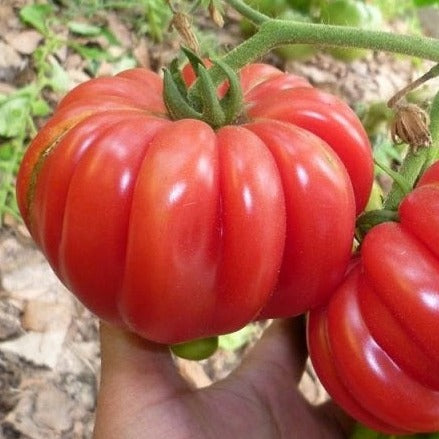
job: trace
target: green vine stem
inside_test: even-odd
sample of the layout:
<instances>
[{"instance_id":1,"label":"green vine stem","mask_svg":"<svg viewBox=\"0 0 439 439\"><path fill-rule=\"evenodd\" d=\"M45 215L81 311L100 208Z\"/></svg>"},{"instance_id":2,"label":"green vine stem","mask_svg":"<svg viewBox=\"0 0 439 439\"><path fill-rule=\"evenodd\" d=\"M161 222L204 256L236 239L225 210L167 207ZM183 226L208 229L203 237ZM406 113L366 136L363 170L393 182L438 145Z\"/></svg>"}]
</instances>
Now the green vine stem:
<instances>
[{"instance_id":1,"label":"green vine stem","mask_svg":"<svg viewBox=\"0 0 439 439\"><path fill-rule=\"evenodd\" d=\"M269 19L261 25L259 32L231 51L224 57L224 61L233 67L241 67L262 55L267 51L280 45L297 43L319 45L352 47L391 52L428 59L439 63L439 40L433 38L396 34L350 27Z\"/></svg>"},{"instance_id":2,"label":"green vine stem","mask_svg":"<svg viewBox=\"0 0 439 439\"><path fill-rule=\"evenodd\" d=\"M408 188L412 188L415 184L420 174L421 174L428 157L428 146L415 152L411 149L406 155L398 173L399 178L403 179ZM408 192L402 189L399 183L395 179L391 189L384 203L384 208L388 210L397 210L400 202Z\"/></svg>"},{"instance_id":3,"label":"green vine stem","mask_svg":"<svg viewBox=\"0 0 439 439\"><path fill-rule=\"evenodd\" d=\"M439 63L433 67L427 72L423 75L400 90L389 100L387 104L389 108L393 108L399 101L411 91L417 88L429 80L439 76Z\"/></svg>"},{"instance_id":4,"label":"green vine stem","mask_svg":"<svg viewBox=\"0 0 439 439\"><path fill-rule=\"evenodd\" d=\"M400 193L402 197L406 195L410 192L412 188L412 184L402 175L399 172L395 171L388 166L374 158L375 165L379 168L393 180L394 186L398 188L398 193ZM422 168L422 164L424 163L425 159L422 154L416 154L418 166L416 166L416 172L420 172Z\"/></svg>"},{"instance_id":5,"label":"green vine stem","mask_svg":"<svg viewBox=\"0 0 439 439\"><path fill-rule=\"evenodd\" d=\"M427 37L396 34L388 32L370 30L351 27L289 21L285 20L272 19L253 9L241 0L223 0L230 6L260 27L254 35L226 54L222 59L226 63L236 71L248 64L258 59L271 50L276 47L289 44L307 44L325 46L334 46L351 47L396 53L439 62L439 40ZM226 78L223 72L217 65L208 70L213 82L217 85ZM198 89L199 84L193 86Z\"/></svg>"},{"instance_id":6,"label":"green vine stem","mask_svg":"<svg viewBox=\"0 0 439 439\"><path fill-rule=\"evenodd\" d=\"M428 158L425 165L423 170L439 159L439 91L433 99L430 111L430 132L432 139L432 144L429 150Z\"/></svg>"}]
</instances>

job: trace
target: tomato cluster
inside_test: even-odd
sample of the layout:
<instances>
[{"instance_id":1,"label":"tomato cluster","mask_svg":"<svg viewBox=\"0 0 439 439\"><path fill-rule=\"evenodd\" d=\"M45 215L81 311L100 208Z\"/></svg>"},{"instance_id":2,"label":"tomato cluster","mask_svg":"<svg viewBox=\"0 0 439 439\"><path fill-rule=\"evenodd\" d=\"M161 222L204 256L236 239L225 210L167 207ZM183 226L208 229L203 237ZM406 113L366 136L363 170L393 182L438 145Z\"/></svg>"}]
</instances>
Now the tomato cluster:
<instances>
[{"instance_id":1,"label":"tomato cluster","mask_svg":"<svg viewBox=\"0 0 439 439\"><path fill-rule=\"evenodd\" d=\"M385 222L370 230L363 241L359 257L354 259L345 279L337 289L327 305L310 312L308 324L308 339L310 355L318 375L333 398L350 414L375 429L395 434L403 434L439 430L439 378L437 372L439 365L439 161L423 175L415 189L402 200L399 209L399 222Z\"/></svg>"},{"instance_id":2,"label":"tomato cluster","mask_svg":"<svg viewBox=\"0 0 439 439\"><path fill-rule=\"evenodd\" d=\"M234 331L256 318L297 315L325 302L332 289L341 281L350 256L356 211L360 212L367 202L373 177L371 150L366 133L352 110L337 98L314 88L306 80L263 64L252 64L239 73L244 96L243 122L215 130L204 122L192 119L170 120L162 98L162 78L147 69L128 70L114 77L93 79L75 88L62 100L51 119L34 139L22 162L17 181L17 199L23 218L34 239L63 283L88 307L101 318L125 327L153 341L170 344Z\"/></svg>"},{"instance_id":3,"label":"tomato cluster","mask_svg":"<svg viewBox=\"0 0 439 439\"><path fill-rule=\"evenodd\" d=\"M336 97L313 88L306 80L264 64L251 64L238 73L244 97L243 110L234 124L215 129L198 119L172 120L163 99L163 79L147 69L130 69L113 77L93 79L75 88L62 100L54 114L33 141L22 161L17 182L17 199L22 216L32 236L63 283L97 316L160 343L173 344L235 331L255 319L289 317L309 311L308 330L309 351L316 371L333 398L352 416L377 429L397 434L439 429L439 318L439 162L432 166L399 207L399 221L380 224L367 233L358 256L351 257L355 220L369 199L373 178L371 147L366 134L354 112ZM189 67L182 74L188 84L196 77ZM218 91L222 95L228 91L226 83Z\"/></svg>"}]
</instances>

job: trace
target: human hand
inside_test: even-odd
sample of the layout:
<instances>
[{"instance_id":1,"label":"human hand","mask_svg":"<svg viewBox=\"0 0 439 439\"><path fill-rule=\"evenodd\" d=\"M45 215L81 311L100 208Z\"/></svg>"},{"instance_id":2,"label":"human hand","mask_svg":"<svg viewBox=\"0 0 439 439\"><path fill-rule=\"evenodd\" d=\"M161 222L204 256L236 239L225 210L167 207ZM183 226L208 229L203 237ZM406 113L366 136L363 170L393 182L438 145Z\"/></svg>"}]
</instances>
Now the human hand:
<instances>
[{"instance_id":1,"label":"human hand","mask_svg":"<svg viewBox=\"0 0 439 439\"><path fill-rule=\"evenodd\" d=\"M244 359L241 365L225 379L203 389L192 389L179 374L166 347L148 342L134 335L103 323L101 329L102 375L95 424L94 439L287 439L291 438L324 439L347 437L352 425L351 420L330 402L316 408L309 404L297 389L297 385L303 372L307 355L302 318L274 322L253 349Z\"/></svg>"}]
</instances>

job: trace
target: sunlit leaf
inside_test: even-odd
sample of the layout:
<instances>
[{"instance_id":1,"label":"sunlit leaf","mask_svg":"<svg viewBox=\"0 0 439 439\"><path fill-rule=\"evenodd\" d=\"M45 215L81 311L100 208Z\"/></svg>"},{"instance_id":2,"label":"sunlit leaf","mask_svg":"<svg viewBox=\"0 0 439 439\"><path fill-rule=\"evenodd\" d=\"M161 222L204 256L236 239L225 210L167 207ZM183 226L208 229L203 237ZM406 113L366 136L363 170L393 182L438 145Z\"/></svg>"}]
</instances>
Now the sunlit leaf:
<instances>
[{"instance_id":1,"label":"sunlit leaf","mask_svg":"<svg viewBox=\"0 0 439 439\"><path fill-rule=\"evenodd\" d=\"M47 4L35 4L31 5L27 5L20 10L19 15L22 21L38 30L41 34L46 34L48 29L46 24L48 16L52 13L53 10L51 5Z\"/></svg>"},{"instance_id":2,"label":"sunlit leaf","mask_svg":"<svg viewBox=\"0 0 439 439\"><path fill-rule=\"evenodd\" d=\"M84 36L97 36L101 34L103 30L99 27L88 23L72 21L68 23L68 27L70 31L76 34Z\"/></svg>"},{"instance_id":3,"label":"sunlit leaf","mask_svg":"<svg viewBox=\"0 0 439 439\"><path fill-rule=\"evenodd\" d=\"M13 145L10 143L2 143L4 144L0 144L0 165L2 161L8 161L12 158L14 151Z\"/></svg>"},{"instance_id":4,"label":"sunlit leaf","mask_svg":"<svg viewBox=\"0 0 439 439\"><path fill-rule=\"evenodd\" d=\"M108 54L100 48L94 47L83 46L79 45L76 45L72 48L77 52L84 58L90 60L98 61L102 60L106 60L108 58Z\"/></svg>"},{"instance_id":5,"label":"sunlit leaf","mask_svg":"<svg viewBox=\"0 0 439 439\"><path fill-rule=\"evenodd\" d=\"M51 108L47 102L43 99L37 99L31 103L31 108L32 114L33 116L44 117L51 113Z\"/></svg>"},{"instance_id":6,"label":"sunlit leaf","mask_svg":"<svg viewBox=\"0 0 439 439\"><path fill-rule=\"evenodd\" d=\"M49 82L50 86L56 91L60 91L61 92L66 91L70 88L71 84L71 80L69 76L62 66L57 62L55 58L51 58L50 61L52 67L51 76Z\"/></svg>"},{"instance_id":7,"label":"sunlit leaf","mask_svg":"<svg viewBox=\"0 0 439 439\"><path fill-rule=\"evenodd\" d=\"M0 136L7 137L14 137L24 133L29 109L29 99L25 96L14 95L0 104Z\"/></svg>"}]
</instances>

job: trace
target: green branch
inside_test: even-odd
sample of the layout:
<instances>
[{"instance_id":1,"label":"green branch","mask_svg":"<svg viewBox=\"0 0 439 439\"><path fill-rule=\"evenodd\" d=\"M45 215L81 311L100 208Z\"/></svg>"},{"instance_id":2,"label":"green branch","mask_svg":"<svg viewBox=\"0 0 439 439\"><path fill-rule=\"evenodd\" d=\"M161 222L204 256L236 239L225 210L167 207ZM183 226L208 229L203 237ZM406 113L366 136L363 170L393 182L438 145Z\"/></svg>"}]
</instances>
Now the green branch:
<instances>
[{"instance_id":1,"label":"green branch","mask_svg":"<svg viewBox=\"0 0 439 439\"><path fill-rule=\"evenodd\" d=\"M429 166L436 161L439 160L439 91L435 96L432 103L430 111L430 127L429 127L432 140L432 144L429 149L429 153L425 168Z\"/></svg>"},{"instance_id":2,"label":"green branch","mask_svg":"<svg viewBox=\"0 0 439 439\"><path fill-rule=\"evenodd\" d=\"M260 25L259 31L251 37L225 55L223 60L235 70L239 70L246 65L260 58L275 47L291 44L306 44L324 46L333 46L358 48L402 54L429 60L439 62L439 40L427 37L396 34L387 32L369 30L352 27L300 22L272 19L255 10L241 0L225 0L229 5L256 24ZM224 78L224 73L217 67L212 67L209 72L215 84L219 84Z\"/></svg>"},{"instance_id":3,"label":"green branch","mask_svg":"<svg viewBox=\"0 0 439 439\"><path fill-rule=\"evenodd\" d=\"M260 25L264 22L270 20L270 17L254 9L245 3L240 0L224 0L238 12L251 21L256 25Z\"/></svg>"},{"instance_id":4,"label":"green branch","mask_svg":"<svg viewBox=\"0 0 439 439\"><path fill-rule=\"evenodd\" d=\"M259 31L253 36L227 54L223 59L234 68L242 67L248 63L253 61L275 47L283 45L296 43L329 46L352 47L403 54L439 62L439 40L432 38L397 34L386 32L362 29L351 27L288 21L270 19L262 24Z\"/></svg>"},{"instance_id":5,"label":"green branch","mask_svg":"<svg viewBox=\"0 0 439 439\"><path fill-rule=\"evenodd\" d=\"M427 72L420 77L415 80L402 89L397 92L393 97L389 99L387 104L389 108L395 107L398 102L405 96L410 92L414 90L426 82L438 76L439 76L439 64L437 64Z\"/></svg>"}]
</instances>

